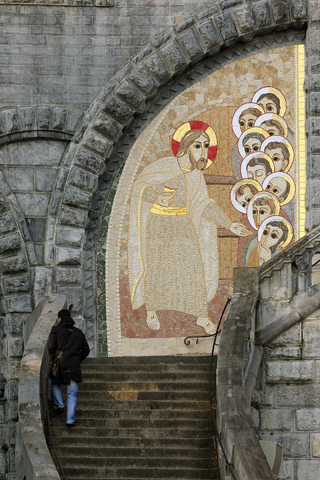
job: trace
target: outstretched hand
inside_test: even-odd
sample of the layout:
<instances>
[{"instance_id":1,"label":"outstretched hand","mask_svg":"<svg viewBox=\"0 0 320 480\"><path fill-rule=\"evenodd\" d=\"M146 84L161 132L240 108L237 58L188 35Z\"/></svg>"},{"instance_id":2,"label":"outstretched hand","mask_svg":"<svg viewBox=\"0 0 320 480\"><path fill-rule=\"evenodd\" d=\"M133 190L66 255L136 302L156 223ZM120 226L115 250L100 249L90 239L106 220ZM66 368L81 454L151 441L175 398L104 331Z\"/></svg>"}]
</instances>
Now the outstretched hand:
<instances>
[{"instance_id":1,"label":"outstretched hand","mask_svg":"<svg viewBox=\"0 0 320 480\"><path fill-rule=\"evenodd\" d=\"M230 229L231 232L238 236L247 236L253 233L249 230L241 223L239 222L235 222L231 224Z\"/></svg>"}]
</instances>

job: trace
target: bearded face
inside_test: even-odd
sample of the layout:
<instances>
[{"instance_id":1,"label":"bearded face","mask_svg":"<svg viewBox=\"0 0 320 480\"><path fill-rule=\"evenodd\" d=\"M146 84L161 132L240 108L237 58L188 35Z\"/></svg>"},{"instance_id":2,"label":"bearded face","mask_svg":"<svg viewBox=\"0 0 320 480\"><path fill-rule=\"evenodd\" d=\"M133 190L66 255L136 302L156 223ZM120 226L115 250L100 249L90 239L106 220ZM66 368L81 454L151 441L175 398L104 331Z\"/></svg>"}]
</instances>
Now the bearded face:
<instances>
[{"instance_id":1,"label":"bearded face","mask_svg":"<svg viewBox=\"0 0 320 480\"><path fill-rule=\"evenodd\" d=\"M209 140L204 136L202 135L196 139L196 141L191 144L188 149L190 162L193 168L192 169L196 168L201 171L207 167L208 162L208 158Z\"/></svg>"}]
</instances>

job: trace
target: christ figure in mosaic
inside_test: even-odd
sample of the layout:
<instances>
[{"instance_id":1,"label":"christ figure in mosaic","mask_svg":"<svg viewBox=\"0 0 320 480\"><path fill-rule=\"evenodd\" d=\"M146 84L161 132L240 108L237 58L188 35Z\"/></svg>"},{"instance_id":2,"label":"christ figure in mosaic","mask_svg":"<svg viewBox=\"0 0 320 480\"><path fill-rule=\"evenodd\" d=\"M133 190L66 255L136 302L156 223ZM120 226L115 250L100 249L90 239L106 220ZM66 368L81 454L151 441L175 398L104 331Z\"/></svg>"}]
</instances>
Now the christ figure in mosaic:
<instances>
[{"instance_id":1,"label":"christ figure in mosaic","mask_svg":"<svg viewBox=\"0 0 320 480\"><path fill-rule=\"evenodd\" d=\"M138 308L145 303L147 311L147 325L154 330L159 330L160 324L157 315L158 310L174 310L191 314L197 317L196 323L211 335L217 327L209 320L207 303L214 297L218 286L218 268L217 225L227 229L237 235L244 236L250 233L241 223L233 223L208 195L203 172L214 160L217 150L216 136L211 127L203 122L197 121L190 121L180 127L174 134L172 147L176 156L159 159L145 168L134 183L131 199L128 250L129 279L131 299L133 309Z\"/></svg>"}]
</instances>

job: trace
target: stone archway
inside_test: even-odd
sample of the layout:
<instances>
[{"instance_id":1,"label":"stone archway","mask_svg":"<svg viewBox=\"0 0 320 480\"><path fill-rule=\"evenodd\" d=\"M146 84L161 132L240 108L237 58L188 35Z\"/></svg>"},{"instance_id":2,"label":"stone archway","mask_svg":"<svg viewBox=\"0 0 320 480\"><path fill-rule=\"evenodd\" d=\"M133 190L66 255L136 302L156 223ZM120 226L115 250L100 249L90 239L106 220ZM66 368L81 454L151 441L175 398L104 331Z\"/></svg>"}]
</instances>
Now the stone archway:
<instances>
[{"instance_id":1,"label":"stone archway","mask_svg":"<svg viewBox=\"0 0 320 480\"><path fill-rule=\"evenodd\" d=\"M67 269L73 280L67 287L67 295L79 298L77 309L79 313L85 312L88 337L94 347L96 331L95 318L96 248L97 227L101 220L101 207L110 191L130 146L134 131L141 131L147 111L147 119L180 91L186 88L196 77L218 68L238 57L245 56L257 49L261 51L275 42L295 42L296 33L307 24L307 2L290 2L289 9L281 2L273 2L272 6L263 0L252 5L248 2L241 4L225 1L190 17L153 41L130 60L102 90L87 112L65 156L63 167L65 171L66 179L64 190L60 192L61 201L57 214L52 217L57 232L68 231L62 244L56 247L53 263L55 267ZM66 291L66 285L56 283L57 292ZM82 276L81 265L85 265ZM90 221L87 231L88 214ZM283 30L287 33L275 33Z\"/></svg>"}]
</instances>

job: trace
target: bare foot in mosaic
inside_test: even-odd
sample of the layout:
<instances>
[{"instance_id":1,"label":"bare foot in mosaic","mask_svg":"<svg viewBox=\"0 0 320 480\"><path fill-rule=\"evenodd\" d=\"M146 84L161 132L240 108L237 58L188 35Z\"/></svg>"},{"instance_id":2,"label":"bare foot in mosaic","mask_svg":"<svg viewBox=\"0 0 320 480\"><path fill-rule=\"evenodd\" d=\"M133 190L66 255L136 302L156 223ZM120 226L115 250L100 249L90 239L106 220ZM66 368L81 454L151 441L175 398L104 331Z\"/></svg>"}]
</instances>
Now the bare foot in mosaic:
<instances>
[{"instance_id":1,"label":"bare foot in mosaic","mask_svg":"<svg viewBox=\"0 0 320 480\"><path fill-rule=\"evenodd\" d=\"M153 330L159 330L160 328L160 323L158 319L157 315L155 311L147 311L147 323L149 328Z\"/></svg>"},{"instance_id":2,"label":"bare foot in mosaic","mask_svg":"<svg viewBox=\"0 0 320 480\"><path fill-rule=\"evenodd\" d=\"M216 326L206 317L198 317L197 322L196 320L197 325L201 326L205 330L207 334L214 334L216 331Z\"/></svg>"}]
</instances>

